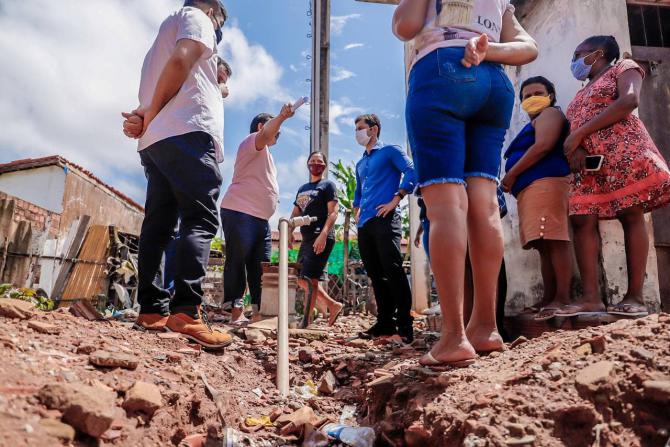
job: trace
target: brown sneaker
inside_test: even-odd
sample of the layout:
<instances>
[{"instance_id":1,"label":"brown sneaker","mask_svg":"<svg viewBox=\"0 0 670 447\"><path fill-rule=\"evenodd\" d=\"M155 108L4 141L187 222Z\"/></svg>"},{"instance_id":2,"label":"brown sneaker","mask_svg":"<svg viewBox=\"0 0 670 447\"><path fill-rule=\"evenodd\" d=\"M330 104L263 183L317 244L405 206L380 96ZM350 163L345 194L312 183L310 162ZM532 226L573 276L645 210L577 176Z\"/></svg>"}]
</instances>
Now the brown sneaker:
<instances>
[{"instance_id":1,"label":"brown sneaker","mask_svg":"<svg viewBox=\"0 0 670 447\"><path fill-rule=\"evenodd\" d=\"M143 331L157 331L161 332L166 330L166 326L169 316L165 316L161 314L139 314L139 315L132 328Z\"/></svg>"},{"instance_id":2,"label":"brown sneaker","mask_svg":"<svg viewBox=\"0 0 670 447\"><path fill-rule=\"evenodd\" d=\"M195 319L184 313L178 313L170 315L166 326L168 331L180 333L191 340L207 348L216 349L224 348L232 343L232 336L226 332L210 329L210 327L204 323L202 319Z\"/></svg>"}]
</instances>

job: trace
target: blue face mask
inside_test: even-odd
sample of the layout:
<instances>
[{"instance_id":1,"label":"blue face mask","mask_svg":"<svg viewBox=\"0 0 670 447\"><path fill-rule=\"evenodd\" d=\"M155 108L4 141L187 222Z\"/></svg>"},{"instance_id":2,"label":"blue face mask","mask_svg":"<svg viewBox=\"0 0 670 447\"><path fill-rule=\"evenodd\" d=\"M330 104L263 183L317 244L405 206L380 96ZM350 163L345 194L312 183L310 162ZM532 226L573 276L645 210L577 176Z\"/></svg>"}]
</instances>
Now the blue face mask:
<instances>
[{"instance_id":1,"label":"blue face mask","mask_svg":"<svg viewBox=\"0 0 670 447\"><path fill-rule=\"evenodd\" d=\"M593 64L590 65L586 64L585 59L591 55L597 52L597 51L575 60L571 63L571 71L573 75L577 80L582 81L587 79L592 69Z\"/></svg>"}]
</instances>

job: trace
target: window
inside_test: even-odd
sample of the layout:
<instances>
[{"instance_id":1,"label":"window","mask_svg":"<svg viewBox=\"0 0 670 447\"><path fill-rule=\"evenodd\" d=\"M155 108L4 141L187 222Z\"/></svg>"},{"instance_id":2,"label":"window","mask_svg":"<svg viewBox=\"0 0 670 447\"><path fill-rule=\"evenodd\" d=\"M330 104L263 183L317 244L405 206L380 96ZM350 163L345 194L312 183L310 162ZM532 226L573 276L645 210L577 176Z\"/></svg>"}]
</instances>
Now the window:
<instances>
[{"instance_id":1,"label":"window","mask_svg":"<svg viewBox=\"0 0 670 447\"><path fill-rule=\"evenodd\" d=\"M663 47L670 48L670 7L629 4L627 7L631 42L633 46L658 47Z\"/></svg>"}]
</instances>

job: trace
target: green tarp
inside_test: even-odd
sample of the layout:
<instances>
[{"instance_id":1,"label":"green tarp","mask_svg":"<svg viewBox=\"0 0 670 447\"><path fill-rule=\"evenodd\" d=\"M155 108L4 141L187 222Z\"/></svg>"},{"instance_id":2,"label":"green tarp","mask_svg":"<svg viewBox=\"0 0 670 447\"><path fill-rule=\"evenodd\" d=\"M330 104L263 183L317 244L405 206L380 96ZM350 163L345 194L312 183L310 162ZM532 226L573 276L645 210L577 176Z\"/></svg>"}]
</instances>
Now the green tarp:
<instances>
[{"instance_id":1,"label":"green tarp","mask_svg":"<svg viewBox=\"0 0 670 447\"><path fill-rule=\"evenodd\" d=\"M343 276L343 267L344 245L342 241L337 241L335 244L328 261L327 269L328 273L340 276ZM357 244L349 242L350 252L350 259L359 259ZM293 250L289 250L289 262L297 262L298 250L291 249ZM274 263L278 263L279 257L278 251L272 251L271 261Z\"/></svg>"}]
</instances>

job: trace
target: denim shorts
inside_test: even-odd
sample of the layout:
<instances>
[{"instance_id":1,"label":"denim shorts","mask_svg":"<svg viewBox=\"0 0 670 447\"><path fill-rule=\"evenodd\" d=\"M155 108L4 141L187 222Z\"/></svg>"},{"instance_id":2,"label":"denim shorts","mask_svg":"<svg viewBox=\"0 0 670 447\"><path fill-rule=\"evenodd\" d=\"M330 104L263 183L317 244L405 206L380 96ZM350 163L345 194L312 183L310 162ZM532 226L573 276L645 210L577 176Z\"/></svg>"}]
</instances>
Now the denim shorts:
<instances>
[{"instance_id":1,"label":"denim shorts","mask_svg":"<svg viewBox=\"0 0 670 447\"><path fill-rule=\"evenodd\" d=\"M406 121L409 141L414 159L418 187L442 183L454 183L465 184L466 177L482 177L497 181L501 162L501 156L505 135L510 123L514 102L514 89L509 79L500 65L486 62L468 69L461 64L465 48L450 47L435 50L418 61L410 71L406 109Z\"/></svg>"}]
</instances>

